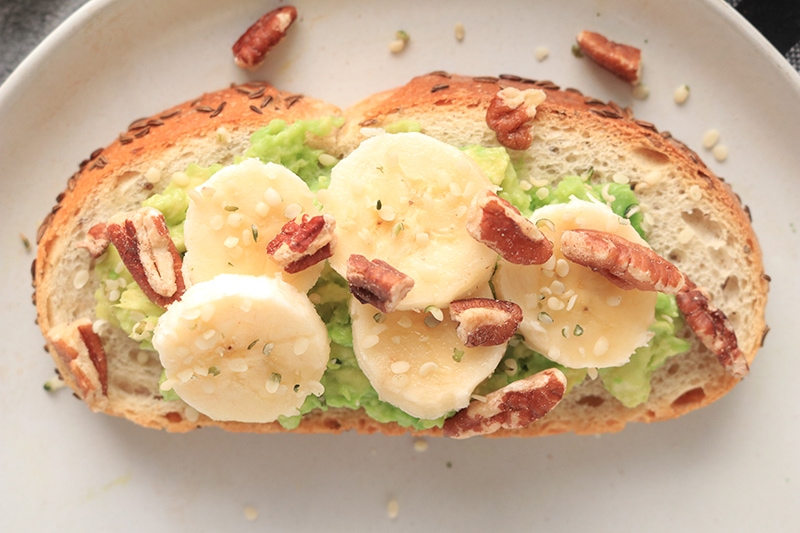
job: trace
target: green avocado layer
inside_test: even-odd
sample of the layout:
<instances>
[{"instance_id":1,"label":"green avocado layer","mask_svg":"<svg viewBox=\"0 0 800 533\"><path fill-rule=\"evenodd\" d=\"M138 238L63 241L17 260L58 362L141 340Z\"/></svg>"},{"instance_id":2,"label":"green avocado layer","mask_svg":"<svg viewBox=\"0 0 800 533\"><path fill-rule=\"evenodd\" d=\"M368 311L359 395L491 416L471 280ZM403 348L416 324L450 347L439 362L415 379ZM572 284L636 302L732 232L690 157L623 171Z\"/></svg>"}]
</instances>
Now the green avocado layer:
<instances>
[{"instance_id":1,"label":"green avocado layer","mask_svg":"<svg viewBox=\"0 0 800 533\"><path fill-rule=\"evenodd\" d=\"M321 381L326 391L320 396L309 395L297 416L279 418L280 425L288 429L296 428L303 415L317 409L339 408L364 409L368 416L380 422L394 422L404 427L420 429L442 426L445 417L434 420L418 419L381 400L357 364L354 352L348 302L350 296L346 281L327 265L319 280L309 292L309 296L326 325L331 343L330 360ZM598 184L593 182L591 170L580 175L564 176L557 184L536 186L527 180L521 180L508 152L502 147L469 146L463 149L499 188L498 194L513 204L526 216L544 205L567 202L573 197L585 200L606 201L615 213L629 219L633 227L644 237L637 200L629 184ZM673 297L659 294L656 307L656 318L650 329L654 334L649 344L637 350L626 365L616 368L601 369L598 374L606 389L626 406L633 407L648 399L652 373L671 356L687 351L689 343L675 336L683 323ZM339 118L326 118L318 120L298 121L290 125L281 120L275 120L251 136L251 148L238 159L256 157L263 161L284 165L303 179L314 192L329 185L331 165L319 162L324 151L309 146L306 141L309 135L324 137L342 122ZM96 265L95 271L102 283L95 295L97 316L123 329L145 349L152 349L152 332L163 310L148 300L124 267L116 250L110 245L108 252ZM586 378L587 370L565 368L528 348L516 335L509 343L503 360L494 373L475 389L476 394L485 394L544 369L559 367L568 378L568 390ZM148 199L143 203L162 212L179 251L184 253L183 224L189 203L188 192L210 178L221 166L202 167L191 164L185 172L175 176L163 192ZM421 131L419 123L405 121L387 128L388 132ZM165 400L174 400L178 397L172 391L164 394Z\"/></svg>"}]
</instances>

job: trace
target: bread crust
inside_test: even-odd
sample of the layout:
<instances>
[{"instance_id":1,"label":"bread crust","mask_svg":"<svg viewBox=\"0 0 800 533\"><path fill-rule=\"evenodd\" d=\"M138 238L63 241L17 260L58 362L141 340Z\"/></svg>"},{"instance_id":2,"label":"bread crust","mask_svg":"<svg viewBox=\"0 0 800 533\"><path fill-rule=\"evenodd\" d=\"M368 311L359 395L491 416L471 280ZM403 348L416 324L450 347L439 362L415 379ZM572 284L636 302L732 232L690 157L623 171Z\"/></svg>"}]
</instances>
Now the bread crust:
<instances>
[{"instance_id":1,"label":"bread crust","mask_svg":"<svg viewBox=\"0 0 800 533\"><path fill-rule=\"evenodd\" d=\"M764 315L770 278L764 273L761 249L750 224L749 213L728 185L713 173L692 150L652 125L634 118L630 110L586 96L574 89L561 89L551 82L524 79L516 76L469 77L437 72L412 79L408 84L367 97L344 112L345 122L330 150L344 157L364 138L363 128L380 128L401 120L416 120L426 134L459 147L471 144L498 145L495 134L486 126L486 109L501 87L542 89L548 97L538 107L533 124L533 142L528 149L510 151L516 165L534 179L553 181L568 173L577 173L592 167L600 180L611 181L616 173L625 172L650 217L650 245L709 291L713 302L729 316L738 335L739 347L751 364L767 330ZM234 153L245 151L247 136L274 117L291 121L341 113L334 106L305 97L292 102L291 96L263 84L214 92L133 124L138 127L100 151L84 162L39 232L39 251L33 270L38 320L65 381L75 389L74 382L47 336L53 327L78 318L92 317L92 292L81 288L79 297L58 296L73 282L65 277L79 257L86 269L91 266L85 255L75 254L74 246L92 224L117 211L137 205L156 189L148 189L142 176L153 162L181 152L178 162L228 162ZM532 436L572 432L584 434L620 431L627 423L667 420L707 405L722 397L738 383L688 331L684 333L694 344L688 353L674 357L653 374L651 399L639 406L628 409L606 392L599 380L587 380L573 389L553 412L524 429L498 432L493 436ZM184 432L201 426L218 426L227 430L267 433L285 431L279 424L252 424L212 421L179 403L159 400L157 388L146 390L123 390L111 376L107 407L92 407L146 426ZM397 434L408 431L395 424L381 424L366 416L363 410L331 409L306 415L294 433L355 432ZM139 352L121 332L105 332L105 347L124 347L124 353L109 353L109 374L124 364L114 361ZM224 147L215 149L208 139L222 125L234 139ZM134 193L119 199L120 182L139 184ZM156 356L146 362L151 374L160 371ZM276 104L254 110L269 95ZM147 134L135 135L147 122L153 121ZM86 208L103 197L106 207ZM440 436L440 429L431 429L417 433Z\"/></svg>"}]
</instances>

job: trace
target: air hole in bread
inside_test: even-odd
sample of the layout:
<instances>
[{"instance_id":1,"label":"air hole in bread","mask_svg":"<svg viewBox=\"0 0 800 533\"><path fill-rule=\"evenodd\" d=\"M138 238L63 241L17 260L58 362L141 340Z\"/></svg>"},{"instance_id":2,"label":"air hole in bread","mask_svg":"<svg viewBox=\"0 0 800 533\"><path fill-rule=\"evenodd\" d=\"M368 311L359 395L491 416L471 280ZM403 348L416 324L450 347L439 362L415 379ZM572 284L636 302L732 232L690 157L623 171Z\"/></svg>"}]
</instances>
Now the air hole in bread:
<instances>
[{"instance_id":1,"label":"air hole in bread","mask_svg":"<svg viewBox=\"0 0 800 533\"><path fill-rule=\"evenodd\" d=\"M639 164L648 167L659 166L663 166L670 163L670 158L662 152L645 147L641 147L633 150L632 154Z\"/></svg>"},{"instance_id":2,"label":"air hole in bread","mask_svg":"<svg viewBox=\"0 0 800 533\"><path fill-rule=\"evenodd\" d=\"M699 209L691 209L693 210L681 212L681 218L693 232L694 236L698 238L708 247L716 250L725 249L728 245L724 236L724 231L720 224L712 220L706 213Z\"/></svg>"},{"instance_id":3,"label":"air hole in bread","mask_svg":"<svg viewBox=\"0 0 800 533\"><path fill-rule=\"evenodd\" d=\"M599 396L595 395L588 395L584 396L577 401L578 404L590 407L598 407L604 403L605 399Z\"/></svg>"},{"instance_id":4,"label":"air hole in bread","mask_svg":"<svg viewBox=\"0 0 800 533\"><path fill-rule=\"evenodd\" d=\"M676 408L688 406L702 401L705 397L705 393L703 387L696 387L698 388L691 389L685 392L673 401L671 405Z\"/></svg>"}]
</instances>

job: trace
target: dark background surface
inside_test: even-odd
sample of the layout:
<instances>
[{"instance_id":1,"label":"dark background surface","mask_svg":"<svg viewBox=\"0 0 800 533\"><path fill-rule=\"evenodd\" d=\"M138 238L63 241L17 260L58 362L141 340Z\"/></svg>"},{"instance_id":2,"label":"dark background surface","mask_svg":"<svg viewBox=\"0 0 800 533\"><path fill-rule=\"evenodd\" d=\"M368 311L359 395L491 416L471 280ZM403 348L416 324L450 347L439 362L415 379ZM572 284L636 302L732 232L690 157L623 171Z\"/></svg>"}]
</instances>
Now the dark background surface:
<instances>
[{"instance_id":1,"label":"dark background surface","mask_svg":"<svg viewBox=\"0 0 800 533\"><path fill-rule=\"evenodd\" d=\"M29 53L50 33L62 22L88 0L0 0L0 82L1 84ZM725 0L746 17L787 59L795 69L800 70L800 0Z\"/></svg>"}]
</instances>

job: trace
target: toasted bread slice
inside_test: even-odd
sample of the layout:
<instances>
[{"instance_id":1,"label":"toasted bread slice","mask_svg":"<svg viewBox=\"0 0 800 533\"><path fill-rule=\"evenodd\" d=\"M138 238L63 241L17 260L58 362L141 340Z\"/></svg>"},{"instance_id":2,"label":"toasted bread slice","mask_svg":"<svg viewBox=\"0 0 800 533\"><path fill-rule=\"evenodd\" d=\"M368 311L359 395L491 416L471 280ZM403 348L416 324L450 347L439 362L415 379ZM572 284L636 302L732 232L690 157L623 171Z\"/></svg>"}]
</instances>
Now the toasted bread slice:
<instances>
[{"instance_id":1,"label":"toasted bread slice","mask_svg":"<svg viewBox=\"0 0 800 533\"><path fill-rule=\"evenodd\" d=\"M764 272L760 247L749 221L749 213L727 184L711 171L693 151L652 125L632 118L630 111L552 84L513 77L469 77L436 73L412 79L407 85L367 97L344 112L345 122L328 151L344 157L369 134L364 128L382 128L406 119L420 124L423 133L458 147L475 144L498 147L497 134L486 125L487 107L502 87L542 89L547 97L537 108L529 148L509 151L522 179L554 183L564 176L594 170L595 181L627 180L633 185L644 213L651 247L679 267L693 282L707 290L714 305L726 314L737 335L740 350L751 364L767 330L764 317L769 281ZM153 167L166 177L193 162L203 165L229 162L246 149L248 135L274 117L290 121L340 113L334 106L307 98L295 99L268 86L226 89L136 123L132 129L84 163L42 227L37 260L33 272L40 325L63 378L93 409L125 417L145 426L183 432L200 426L219 426L232 431L271 432L283 430L279 424L252 424L212 421L177 401L163 401L157 386L161 370L156 354L141 351L124 333L109 327L100 331L108 367L107 399L94 388L90 393L80 387L63 348L64 330L93 320L95 280L75 289L75 273L91 269L91 256L75 247L93 224L106 220L116 212L134 207L164 184L147 181L146 174ZM522 430L496 432L496 436L527 436L574 432L582 434L618 431L631 421L648 422L670 419L709 404L728 392L739 380L727 373L718 360L687 330L680 333L693 342L690 352L673 357L654 374L649 401L629 409L606 392L599 380L586 380L574 388L551 413ZM350 430L396 434L407 431L394 423L382 424L368 417L362 410L332 409L307 414L294 432L338 432ZM275 104L252 110L272 94ZM433 428L422 433L438 435L441 431Z\"/></svg>"}]
</instances>

